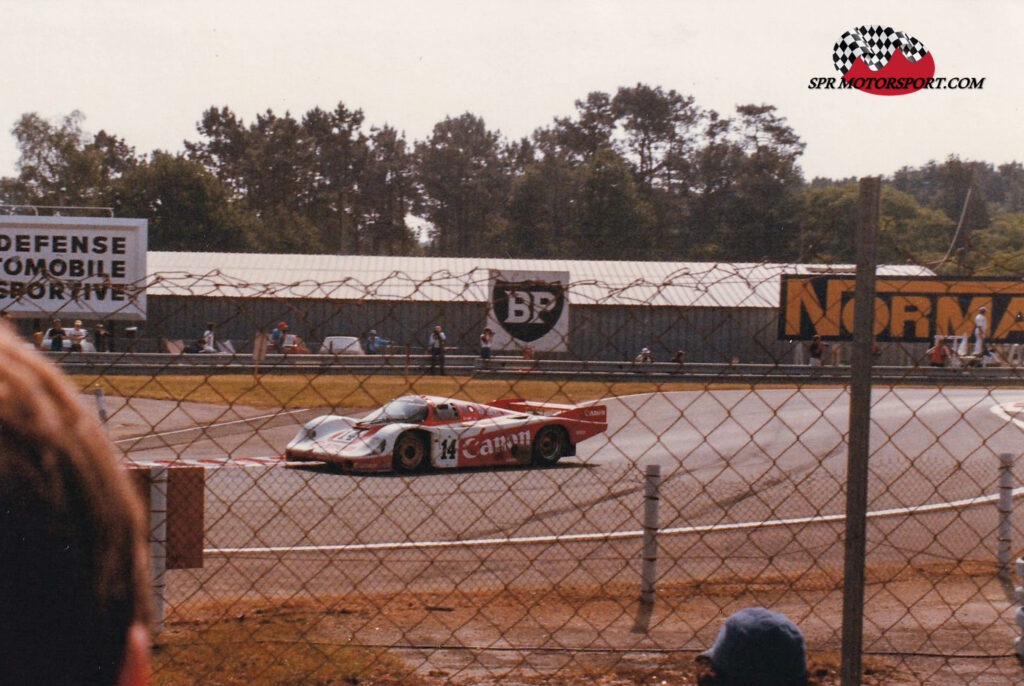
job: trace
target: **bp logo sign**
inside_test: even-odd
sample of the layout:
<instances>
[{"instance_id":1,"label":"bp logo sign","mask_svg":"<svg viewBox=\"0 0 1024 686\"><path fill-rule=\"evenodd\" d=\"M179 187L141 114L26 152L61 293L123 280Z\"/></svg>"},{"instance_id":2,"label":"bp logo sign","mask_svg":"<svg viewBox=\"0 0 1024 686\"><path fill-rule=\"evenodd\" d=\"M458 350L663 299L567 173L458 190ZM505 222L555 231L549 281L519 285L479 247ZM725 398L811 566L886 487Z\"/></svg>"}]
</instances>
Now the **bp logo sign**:
<instances>
[{"instance_id":1,"label":"bp logo sign","mask_svg":"<svg viewBox=\"0 0 1024 686\"><path fill-rule=\"evenodd\" d=\"M568 273L558 272L516 272L492 271L491 276L489 324L495 333L494 346L500 348L530 346L537 350L565 350L568 336L568 310L567 295Z\"/></svg>"},{"instance_id":2,"label":"bp logo sign","mask_svg":"<svg viewBox=\"0 0 1024 686\"><path fill-rule=\"evenodd\" d=\"M511 337L526 342L536 341L551 331L557 323L563 311L565 299L564 289L562 284L530 281L510 282L496 279L492 293L495 315L500 327L506 331Z\"/></svg>"}]
</instances>

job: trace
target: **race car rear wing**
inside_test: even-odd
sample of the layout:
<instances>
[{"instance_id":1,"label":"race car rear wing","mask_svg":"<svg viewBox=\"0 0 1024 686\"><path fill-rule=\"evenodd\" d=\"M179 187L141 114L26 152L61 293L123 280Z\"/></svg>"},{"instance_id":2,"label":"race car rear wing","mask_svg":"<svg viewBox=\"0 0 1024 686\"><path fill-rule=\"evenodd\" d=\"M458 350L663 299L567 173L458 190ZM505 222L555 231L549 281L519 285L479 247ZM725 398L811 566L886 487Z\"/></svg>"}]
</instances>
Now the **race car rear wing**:
<instances>
[{"instance_id":1,"label":"race car rear wing","mask_svg":"<svg viewBox=\"0 0 1024 686\"><path fill-rule=\"evenodd\" d=\"M580 421L597 423L606 426L607 422L607 410L605 405L573 405L534 401L529 401L522 398L503 398L487 404L494 407L518 412L570 419Z\"/></svg>"}]
</instances>

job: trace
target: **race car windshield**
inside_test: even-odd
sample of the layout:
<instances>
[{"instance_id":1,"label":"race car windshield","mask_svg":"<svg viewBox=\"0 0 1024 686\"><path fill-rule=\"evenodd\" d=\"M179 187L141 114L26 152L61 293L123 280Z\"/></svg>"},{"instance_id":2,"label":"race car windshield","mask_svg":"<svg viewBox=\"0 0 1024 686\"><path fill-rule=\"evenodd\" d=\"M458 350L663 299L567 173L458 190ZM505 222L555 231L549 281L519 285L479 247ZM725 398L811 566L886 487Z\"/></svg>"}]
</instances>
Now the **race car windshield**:
<instances>
[{"instance_id":1,"label":"race car windshield","mask_svg":"<svg viewBox=\"0 0 1024 686\"><path fill-rule=\"evenodd\" d=\"M399 398L388 403L364 417L358 424L365 425L371 425L404 422L420 422L425 420L427 416L427 404L421 400Z\"/></svg>"}]
</instances>

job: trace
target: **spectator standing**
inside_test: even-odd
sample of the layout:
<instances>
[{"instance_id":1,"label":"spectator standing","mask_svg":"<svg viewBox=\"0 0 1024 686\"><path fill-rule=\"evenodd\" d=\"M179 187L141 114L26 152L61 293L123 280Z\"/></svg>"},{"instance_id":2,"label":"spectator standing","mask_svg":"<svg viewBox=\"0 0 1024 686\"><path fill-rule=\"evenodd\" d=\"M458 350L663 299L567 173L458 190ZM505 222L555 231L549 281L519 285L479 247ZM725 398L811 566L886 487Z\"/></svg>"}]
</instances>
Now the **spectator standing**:
<instances>
[{"instance_id":1,"label":"spectator standing","mask_svg":"<svg viewBox=\"0 0 1024 686\"><path fill-rule=\"evenodd\" d=\"M430 370L430 374L437 374L435 370L439 367L441 376L445 374L444 366L445 362L445 354L446 336L442 329L441 325L435 325L433 331L430 335L428 343L428 349L431 357Z\"/></svg>"},{"instance_id":2,"label":"spectator standing","mask_svg":"<svg viewBox=\"0 0 1024 686\"><path fill-rule=\"evenodd\" d=\"M812 338L812 340L808 350L809 352L809 365L820 367L822 366L822 361L825 351L825 346L821 340L820 335L815 334Z\"/></svg>"},{"instance_id":3,"label":"spectator standing","mask_svg":"<svg viewBox=\"0 0 1024 686\"><path fill-rule=\"evenodd\" d=\"M61 319L53 319L51 326L47 331L45 337L50 341L50 351L59 352L63 350L63 342L66 335L66 332L61 325Z\"/></svg>"},{"instance_id":4,"label":"spectator standing","mask_svg":"<svg viewBox=\"0 0 1024 686\"><path fill-rule=\"evenodd\" d=\"M493 330L488 327L485 327L480 335L480 357L484 365L488 364L491 357L491 350L494 334Z\"/></svg>"},{"instance_id":5,"label":"spectator standing","mask_svg":"<svg viewBox=\"0 0 1024 686\"><path fill-rule=\"evenodd\" d=\"M86 339L88 334L82 327L82 321L77 319L76 319L72 328L67 333L70 343L70 347L71 351L82 352L82 342Z\"/></svg>"},{"instance_id":6,"label":"spectator standing","mask_svg":"<svg viewBox=\"0 0 1024 686\"><path fill-rule=\"evenodd\" d=\"M206 327L202 335L201 342L201 346L198 352L205 353L215 353L216 351L215 343L214 322L207 322Z\"/></svg>"},{"instance_id":7,"label":"spectator standing","mask_svg":"<svg viewBox=\"0 0 1024 686\"><path fill-rule=\"evenodd\" d=\"M697 686L806 686L810 684L807 673L805 640L798 627L786 615L761 607L752 607L739 610L727 618L710 649L697 658Z\"/></svg>"},{"instance_id":8,"label":"spectator standing","mask_svg":"<svg viewBox=\"0 0 1024 686\"><path fill-rule=\"evenodd\" d=\"M980 356L983 352L985 335L987 330L986 307L980 306L974 320L974 328L973 332L975 337L974 352L975 356Z\"/></svg>"},{"instance_id":9,"label":"spectator standing","mask_svg":"<svg viewBox=\"0 0 1024 686\"><path fill-rule=\"evenodd\" d=\"M101 322L97 322L93 327L92 333L93 343L97 352L105 352L105 342L106 332L104 324Z\"/></svg>"},{"instance_id":10,"label":"spectator standing","mask_svg":"<svg viewBox=\"0 0 1024 686\"><path fill-rule=\"evenodd\" d=\"M654 361L652 353L648 347L643 347L640 352L635 358L634 361L637 363L651 363Z\"/></svg>"},{"instance_id":11,"label":"spectator standing","mask_svg":"<svg viewBox=\"0 0 1024 686\"><path fill-rule=\"evenodd\" d=\"M103 327L103 349L107 352L114 352L114 327L104 324Z\"/></svg>"},{"instance_id":12,"label":"spectator standing","mask_svg":"<svg viewBox=\"0 0 1024 686\"><path fill-rule=\"evenodd\" d=\"M145 529L141 505L99 422L80 407L74 391L57 369L18 340L7 324L0 324L0 409L0 557L3 561L3 581L0 585L0 681L7 686L53 685L74 686L145 686L149 677L149 596Z\"/></svg>"}]
</instances>

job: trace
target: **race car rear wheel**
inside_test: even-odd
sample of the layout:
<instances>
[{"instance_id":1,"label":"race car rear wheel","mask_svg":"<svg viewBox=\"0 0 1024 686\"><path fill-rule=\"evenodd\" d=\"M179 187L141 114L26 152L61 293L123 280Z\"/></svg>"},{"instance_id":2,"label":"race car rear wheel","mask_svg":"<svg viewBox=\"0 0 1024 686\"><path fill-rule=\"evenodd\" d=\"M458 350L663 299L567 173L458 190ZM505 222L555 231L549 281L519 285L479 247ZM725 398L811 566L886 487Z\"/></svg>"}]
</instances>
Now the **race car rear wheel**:
<instances>
[{"instance_id":1,"label":"race car rear wheel","mask_svg":"<svg viewBox=\"0 0 1024 686\"><path fill-rule=\"evenodd\" d=\"M565 454L568 443L568 438L564 428L557 426L545 426L537 433L533 443L532 455L534 463L540 465L554 465Z\"/></svg>"},{"instance_id":2,"label":"race car rear wheel","mask_svg":"<svg viewBox=\"0 0 1024 686\"><path fill-rule=\"evenodd\" d=\"M424 469L428 461L427 454L427 443L423 435L411 431L407 431L399 436L395 443L393 454L393 464L396 470L407 473L412 473Z\"/></svg>"}]
</instances>

